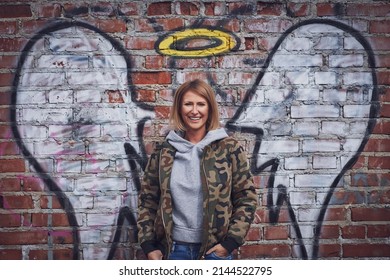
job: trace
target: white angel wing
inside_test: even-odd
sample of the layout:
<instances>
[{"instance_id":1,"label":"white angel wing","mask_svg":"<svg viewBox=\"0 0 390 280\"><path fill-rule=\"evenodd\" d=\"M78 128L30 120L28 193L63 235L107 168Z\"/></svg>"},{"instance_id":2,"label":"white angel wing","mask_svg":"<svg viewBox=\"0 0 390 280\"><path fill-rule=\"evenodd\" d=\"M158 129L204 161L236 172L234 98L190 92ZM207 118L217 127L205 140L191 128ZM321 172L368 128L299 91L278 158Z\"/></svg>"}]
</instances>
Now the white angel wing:
<instances>
[{"instance_id":1,"label":"white angel wing","mask_svg":"<svg viewBox=\"0 0 390 280\"><path fill-rule=\"evenodd\" d=\"M116 225L120 231L122 225L118 223L118 215L122 224L126 218L133 221L137 206L136 202L138 178L134 168L143 161L139 155L144 153L141 136L139 132L148 117L152 117L151 110L134 102L134 88L131 84L131 76L128 72L132 64L123 48L113 39L88 24L73 22L60 22L43 30L30 41L21 60L14 98L14 134L31 166L45 181L48 190L56 194L68 215L69 223L73 227L74 251L73 257L87 259L104 259L112 256L115 246L111 247L119 238Z\"/></svg>"},{"instance_id":2,"label":"white angel wing","mask_svg":"<svg viewBox=\"0 0 390 280\"><path fill-rule=\"evenodd\" d=\"M279 39L266 61L262 70L253 82L253 86L249 89L241 107L226 126L232 130L257 134L257 142L253 154L253 170L255 174L270 174L267 193L267 206L272 223L278 222L280 207L286 202L298 244L295 253L303 258L318 258L319 238L323 222L331 215L343 209L337 198L349 195L343 187L342 177L347 170L352 167L363 148L375 123L377 94L373 55L368 43L354 29L341 23L327 20L311 20L292 27ZM342 221L345 217L342 213L337 213ZM336 196L332 196L338 187ZM271 173L263 173L266 169Z\"/></svg>"}]
</instances>

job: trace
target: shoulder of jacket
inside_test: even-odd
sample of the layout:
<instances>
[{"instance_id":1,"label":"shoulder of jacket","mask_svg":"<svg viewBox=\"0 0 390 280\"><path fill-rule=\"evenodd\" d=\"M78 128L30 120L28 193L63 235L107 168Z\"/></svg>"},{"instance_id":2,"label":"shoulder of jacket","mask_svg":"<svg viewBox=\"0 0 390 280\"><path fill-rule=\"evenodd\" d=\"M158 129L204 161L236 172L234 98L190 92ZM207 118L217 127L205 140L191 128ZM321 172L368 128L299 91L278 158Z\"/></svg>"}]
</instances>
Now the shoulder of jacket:
<instances>
[{"instance_id":1,"label":"shoulder of jacket","mask_svg":"<svg viewBox=\"0 0 390 280\"><path fill-rule=\"evenodd\" d=\"M238 146L240 145L238 141L238 139L237 141L234 137L230 136L227 136L229 137L226 137L215 142L218 145L226 145L227 147Z\"/></svg>"}]
</instances>

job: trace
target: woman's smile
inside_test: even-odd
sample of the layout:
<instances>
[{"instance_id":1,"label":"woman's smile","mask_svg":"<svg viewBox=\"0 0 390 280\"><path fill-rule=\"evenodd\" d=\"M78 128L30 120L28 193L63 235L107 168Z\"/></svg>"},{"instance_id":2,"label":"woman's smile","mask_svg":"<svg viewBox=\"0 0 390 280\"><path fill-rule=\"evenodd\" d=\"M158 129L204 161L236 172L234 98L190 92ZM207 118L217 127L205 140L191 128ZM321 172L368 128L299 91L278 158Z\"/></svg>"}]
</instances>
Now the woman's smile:
<instances>
[{"instance_id":1,"label":"woman's smile","mask_svg":"<svg viewBox=\"0 0 390 280\"><path fill-rule=\"evenodd\" d=\"M209 106L207 100L203 97L191 91L187 91L183 96L181 109L180 113L186 128L186 132L192 133L196 132L204 135L206 132L206 126L209 115Z\"/></svg>"}]
</instances>

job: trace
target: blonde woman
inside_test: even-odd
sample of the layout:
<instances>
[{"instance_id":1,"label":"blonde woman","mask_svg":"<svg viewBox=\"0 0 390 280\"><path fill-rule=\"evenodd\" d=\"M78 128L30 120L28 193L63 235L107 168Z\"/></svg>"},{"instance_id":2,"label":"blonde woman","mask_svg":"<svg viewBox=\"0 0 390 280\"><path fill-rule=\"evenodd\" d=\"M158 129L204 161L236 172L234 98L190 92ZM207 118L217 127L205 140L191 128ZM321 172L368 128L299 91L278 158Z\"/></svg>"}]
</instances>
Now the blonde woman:
<instances>
[{"instance_id":1,"label":"blonde woman","mask_svg":"<svg viewBox=\"0 0 390 280\"><path fill-rule=\"evenodd\" d=\"M170 120L173 127L162 144L158 145L152 154L146 167L139 197L138 234L140 244L148 259L232 259L232 252L244 243L245 237L253 220L257 204L257 198L247 157L243 149L236 140L228 136L225 130L220 127L218 107L213 89L206 83L200 80L193 80L183 84L176 90Z\"/></svg>"}]
</instances>

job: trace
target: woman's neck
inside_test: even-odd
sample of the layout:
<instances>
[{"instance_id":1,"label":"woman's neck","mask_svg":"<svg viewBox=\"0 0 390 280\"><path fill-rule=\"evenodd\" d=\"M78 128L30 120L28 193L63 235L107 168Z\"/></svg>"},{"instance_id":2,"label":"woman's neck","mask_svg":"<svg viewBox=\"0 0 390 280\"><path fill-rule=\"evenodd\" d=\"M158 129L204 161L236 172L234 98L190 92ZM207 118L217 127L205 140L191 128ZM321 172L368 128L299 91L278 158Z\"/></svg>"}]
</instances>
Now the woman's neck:
<instances>
[{"instance_id":1,"label":"woman's neck","mask_svg":"<svg viewBox=\"0 0 390 280\"><path fill-rule=\"evenodd\" d=\"M186 131L184 137L186 140L194 144L196 144L202 140L205 136L207 132L205 131L207 130L202 130L200 131Z\"/></svg>"}]
</instances>

